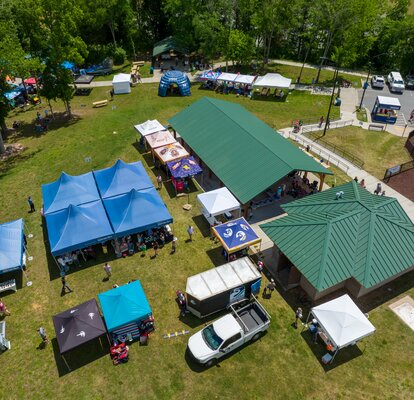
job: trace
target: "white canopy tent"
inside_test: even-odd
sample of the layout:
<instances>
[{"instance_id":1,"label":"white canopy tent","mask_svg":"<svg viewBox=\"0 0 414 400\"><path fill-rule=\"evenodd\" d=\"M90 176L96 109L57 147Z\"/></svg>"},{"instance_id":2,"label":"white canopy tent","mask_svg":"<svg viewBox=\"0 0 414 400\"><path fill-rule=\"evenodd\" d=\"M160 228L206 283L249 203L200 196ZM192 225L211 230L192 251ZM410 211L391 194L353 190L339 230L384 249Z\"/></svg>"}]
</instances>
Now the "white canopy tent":
<instances>
[{"instance_id":1,"label":"white canopy tent","mask_svg":"<svg viewBox=\"0 0 414 400\"><path fill-rule=\"evenodd\" d=\"M130 83L131 79L131 75L129 74L120 73L120 74L115 75L113 78L112 84L113 86L114 94L127 94L131 92L131 88Z\"/></svg>"},{"instance_id":2,"label":"white canopy tent","mask_svg":"<svg viewBox=\"0 0 414 400\"><path fill-rule=\"evenodd\" d=\"M152 134L156 132L163 131L167 129L157 120L147 120L146 122L134 126L135 130L142 135L145 136Z\"/></svg>"},{"instance_id":3,"label":"white canopy tent","mask_svg":"<svg viewBox=\"0 0 414 400\"><path fill-rule=\"evenodd\" d=\"M244 257L218 267L208 270L196 275L192 276L187 279L186 292L199 300L203 300L233 288L235 288L253 280L261 278L261 275L251 260L247 257Z\"/></svg>"},{"instance_id":4,"label":"white canopy tent","mask_svg":"<svg viewBox=\"0 0 414 400\"><path fill-rule=\"evenodd\" d=\"M237 78L238 74L228 73L221 73L219 77L216 79L219 81L224 81L233 82Z\"/></svg>"},{"instance_id":5,"label":"white canopy tent","mask_svg":"<svg viewBox=\"0 0 414 400\"><path fill-rule=\"evenodd\" d=\"M211 191L202 193L197 195L197 199L201 206L202 213L210 223L214 216L226 213L231 211L238 210L240 215L240 204L230 191L225 187Z\"/></svg>"},{"instance_id":6,"label":"white canopy tent","mask_svg":"<svg viewBox=\"0 0 414 400\"><path fill-rule=\"evenodd\" d=\"M290 86L292 80L284 77L282 75L275 73L267 73L266 75L258 77L255 82L254 81L253 87L264 87L271 88L288 89Z\"/></svg>"},{"instance_id":7,"label":"white canopy tent","mask_svg":"<svg viewBox=\"0 0 414 400\"><path fill-rule=\"evenodd\" d=\"M251 85L255 81L256 77L257 76L247 75L238 75L234 81L236 83L246 84Z\"/></svg>"},{"instance_id":8,"label":"white canopy tent","mask_svg":"<svg viewBox=\"0 0 414 400\"><path fill-rule=\"evenodd\" d=\"M308 316L308 321L311 315L316 320L323 331L329 339L335 349L335 353L331 360L331 362L340 349L354 344L365 337L374 333L376 329L361 310L357 306L347 294L333 300L312 308Z\"/></svg>"}]
</instances>

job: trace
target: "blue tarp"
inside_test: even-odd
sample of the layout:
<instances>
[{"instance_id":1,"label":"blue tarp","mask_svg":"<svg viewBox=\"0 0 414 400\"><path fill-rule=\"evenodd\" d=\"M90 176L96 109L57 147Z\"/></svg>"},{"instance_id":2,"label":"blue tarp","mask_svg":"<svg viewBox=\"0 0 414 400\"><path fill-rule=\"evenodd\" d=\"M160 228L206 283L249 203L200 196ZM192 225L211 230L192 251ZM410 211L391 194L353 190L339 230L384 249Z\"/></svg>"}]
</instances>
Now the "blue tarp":
<instances>
[{"instance_id":1,"label":"blue tarp","mask_svg":"<svg viewBox=\"0 0 414 400\"><path fill-rule=\"evenodd\" d=\"M144 231L153 228L163 226L172 222L172 218L161 198L155 188L151 188L138 191L133 189L129 193L103 200L110 221L116 236L123 236Z\"/></svg>"},{"instance_id":2,"label":"blue tarp","mask_svg":"<svg viewBox=\"0 0 414 400\"><path fill-rule=\"evenodd\" d=\"M171 71L167 71L161 78L159 86L158 95L164 97L167 95L168 90L173 83L177 85L182 96L187 96L191 95L190 88L190 81L186 74L180 71L173 70Z\"/></svg>"},{"instance_id":3,"label":"blue tarp","mask_svg":"<svg viewBox=\"0 0 414 400\"><path fill-rule=\"evenodd\" d=\"M16 270L22 269L24 248L23 231L23 219L17 220L0 225L0 274Z\"/></svg>"},{"instance_id":4,"label":"blue tarp","mask_svg":"<svg viewBox=\"0 0 414 400\"><path fill-rule=\"evenodd\" d=\"M128 164L119 159L112 167L100 170L94 172L96 183L102 198L106 198L130 192L133 188L139 190L154 187L154 186L143 166L141 161Z\"/></svg>"},{"instance_id":5,"label":"blue tarp","mask_svg":"<svg viewBox=\"0 0 414 400\"><path fill-rule=\"evenodd\" d=\"M142 287L140 281L135 281L130 283L108 291L103 293L98 294L98 298L106 325L108 332L118 329L130 323L142 321L152 314L151 309Z\"/></svg>"},{"instance_id":6,"label":"blue tarp","mask_svg":"<svg viewBox=\"0 0 414 400\"><path fill-rule=\"evenodd\" d=\"M199 79L202 81L216 81L221 74L220 72L215 72L211 70L207 71L205 71L200 75Z\"/></svg>"},{"instance_id":7,"label":"blue tarp","mask_svg":"<svg viewBox=\"0 0 414 400\"><path fill-rule=\"evenodd\" d=\"M260 242L261 240L243 217L236 219L220 225L214 226L213 229L215 231L216 235L229 253L234 252Z\"/></svg>"},{"instance_id":8,"label":"blue tarp","mask_svg":"<svg viewBox=\"0 0 414 400\"><path fill-rule=\"evenodd\" d=\"M46 219L49 239L52 255L57 256L65 253L109 240L113 238L113 232L101 200L100 200L77 206L70 205L68 208L46 215Z\"/></svg>"},{"instance_id":9,"label":"blue tarp","mask_svg":"<svg viewBox=\"0 0 414 400\"><path fill-rule=\"evenodd\" d=\"M63 172L57 181L47 184L42 184L42 190L44 206L44 215L67 208L70 204L74 205L78 205L94 201L101 199L100 198L92 172L77 176L72 176Z\"/></svg>"},{"instance_id":10,"label":"blue tarp","mask_svg":"<svg viewBox=\"0 0 414 400\"><path fill-rule=\"evenodd\" d=\"M64 61L61 65L63 68L72 70L74 68L75 64L69 61Z\"/></svg>"},{"instance_id":11,"label":"blue tarp","mask_svg":"<svg viewBox=\"0 0 414 400\"><path fill-rule=\"evenodd\" d=\"M195 160L193 156L192 156L176 161L167 162L167 166L171 174L175 179L180 178L184 178L194 176L202 173L203 171Z\"/></svg>"}]
</instances>

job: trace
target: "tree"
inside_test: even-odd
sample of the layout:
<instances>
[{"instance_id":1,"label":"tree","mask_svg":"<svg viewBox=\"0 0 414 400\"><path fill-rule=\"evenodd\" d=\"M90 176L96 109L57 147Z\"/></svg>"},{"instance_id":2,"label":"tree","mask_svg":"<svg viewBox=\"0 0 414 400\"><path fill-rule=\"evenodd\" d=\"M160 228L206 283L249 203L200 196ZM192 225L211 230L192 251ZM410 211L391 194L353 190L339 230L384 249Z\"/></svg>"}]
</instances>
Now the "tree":
<instances>
[{"instance_id":1,"label":"tree","mask_svg":"<svg viewBox=\"0 0 414 400\"><path fill-rule=\"evenodd\" d=\"M250 62L253 56L254 52L254 44L252 38L239 30L235 29L230 31L226 53L227 58L239 64L246 63Z\"/></svg>"}]
</instances>

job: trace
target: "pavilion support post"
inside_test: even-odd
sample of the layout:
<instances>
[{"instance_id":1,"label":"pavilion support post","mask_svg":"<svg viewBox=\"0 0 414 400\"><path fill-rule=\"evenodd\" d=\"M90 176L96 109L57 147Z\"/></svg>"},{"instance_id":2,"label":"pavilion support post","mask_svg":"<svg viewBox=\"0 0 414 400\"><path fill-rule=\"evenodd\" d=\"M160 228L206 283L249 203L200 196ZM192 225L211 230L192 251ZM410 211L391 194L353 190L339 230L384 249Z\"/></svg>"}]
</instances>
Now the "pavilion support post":
<instances>
[{"instance_id":1,"label":"pavilion support post","mask_svg":"<svg viewBox=\"0 0 414 400\"><path fill-rule=\"evenodd\" d=\"M320 179L319 190L320 193L323 189L324 182L325 178L326 175L324 173L320 173L319 175Z\"/></svg>"},{"instance_id":2,"label":"pavilion support post","mask_svg":"<svg viewBox=\"0 0 414 400\"><path fill-rule=\"evenodd\" d=\"M172 129L174 138L177 139L177 134L175 129Z\"/></svg>"},{"instance_id":3,"label":"pavilion support post","mask_svg":"<svg viewBox=\"0 0 414 400\"><path fill-rule=\"evenodd\" d=\"M220 180L220 188L224 187L224 183Z\"/></svg>"},{"instance_id":4,"label":"pavilion support post","mask_svg":"<svg viewBox=\"0 0 414 400\"><path fill-rule=\"evenodd\" d=\"M208 175L211 180L212 178L212 171L209 167L208 169Z\"/></svg>"},{"instance_id":5,"label":"pavilion support post","mask_svg":"<svg viewBox=\"0 0 414 400\"><path fill-rule=\"evenodd\" d=\"M305 171L303 177L303 179L307 179L308 173L308 171Z\"/></svg>"},{"instance_id":6,"label":"pavilion support post","mask_svg":"<svg viewBox=\"0 0 414 400\"><path fill-rule=\"evenodd\" d=\"M244 217L247 220L249 216L248 215L249 205L247 204L245 204L242 206L241 213Z\"/></svg>"},{"instance_id":7,"label":"pavilion support post","mask_svg":"<svg viewBox=\"0 0 414 400\"><path fill-rule=\"evenodd\" d=\"M63 359L65 364L69 371L71 371L71 368L70 368L64 355L62 353L61 357L62 355L62 359Z\"/></svg>"}]
</instances>

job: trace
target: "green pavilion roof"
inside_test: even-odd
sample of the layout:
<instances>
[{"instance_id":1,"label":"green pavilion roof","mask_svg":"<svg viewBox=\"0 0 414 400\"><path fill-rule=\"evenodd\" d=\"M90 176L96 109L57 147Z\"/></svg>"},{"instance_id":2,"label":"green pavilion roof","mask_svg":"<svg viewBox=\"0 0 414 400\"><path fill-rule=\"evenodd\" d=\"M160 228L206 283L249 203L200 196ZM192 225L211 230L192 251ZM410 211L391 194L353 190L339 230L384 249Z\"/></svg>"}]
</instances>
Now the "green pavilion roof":
<instances>
[{"instance_id":1,"label":"green pavilion roof","mask_svg":"<svg viewBox=\"0 0 414 400\"><path fill-rule=\"evenodd\" d=\"M333 174L311 157L277 133L273 129L240 105L222 100L204 97L169 119L171 125L202 160L237 198L241 202L245 204L285 176L296 170L327 174Z\"/></svg>"},{"instance_id":2,"label":"green pavilion roof","mask_svg":"<svg viewBox=\"0 0 414 400\"><path fill-rule=\"evenodd\" d=\"M184 54L188 52L188 48L187 50L177 39L172 36L170 36L156 43L155 44L153 48L153 57L172 51L175 51L179 53Z\"/></svg>"},{"instance_id":3,"label":"green pavilion roof","mask_svg":"<svg viewBox=\"0 0 414 400\"><path fill-rule=\"evenodd\" d=\"M282 205L288 215L261 225L262 229L277 246L301 272L318 291L324 290L351 277L355 278L364 288L369 288L408 269L414 265L414 225L395 198L373 195L359 185L354 180L341 186ZM336 199L336 193L343 192L342 198Z\"/></svg>"}]
</instances>

